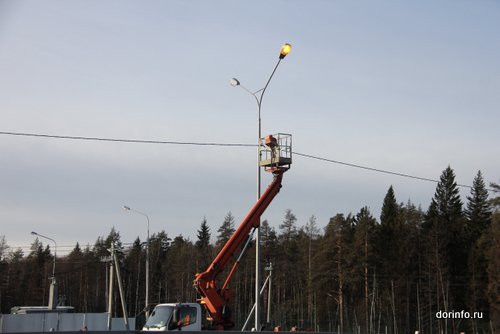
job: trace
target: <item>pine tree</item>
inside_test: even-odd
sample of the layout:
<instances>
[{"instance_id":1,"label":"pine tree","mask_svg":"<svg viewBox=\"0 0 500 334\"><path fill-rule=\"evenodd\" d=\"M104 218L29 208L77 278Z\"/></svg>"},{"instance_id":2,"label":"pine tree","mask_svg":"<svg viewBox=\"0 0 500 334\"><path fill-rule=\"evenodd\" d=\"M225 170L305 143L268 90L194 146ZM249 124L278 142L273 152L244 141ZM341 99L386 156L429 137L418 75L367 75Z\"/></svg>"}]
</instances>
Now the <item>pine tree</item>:
<instances>
[{"instance_id":1,"label":"pine tree","mask_svg":"<svg viewBox=\"0 0 500 334\"><path fill-rule=\"evenodd\" d=\"M398 294L401 313L401 318L403 318L403 310L406 322L402 332L409 332L413 329L423 329L421 301L423 297L421 291L424 283L422 269L423 262L422 258L425 253L423 249L421 231L424 220L425 214L420 207L417 208L409 199L405 206L400 206L401 216L403 221L401 237L401 247L400 251L401 255L399 261L406 286L402 286Z\"/></svg>"},{"instance_id":2,"label":"pine tree","mask_svg":"<svg viewBox=\"0 0 500 334\"><path fill-rule=\"evenodd\" d=\"M66 258L62 259L58 265L58 267L64 267L63 271L67 273L58 281L59 288L59 292L64 292L65 299L68 304L79 309L83 307L84 296L85 290L84 292L85 285L82 268L83 253L78 242Z\"/></svg>"},{"instance_id":3,"label":"pine tree","mask_svg":"<svg viewBox=\"0 0 500 334\"><path fill-rule=\"evenodd\" d=\"M427 257L429 281L433 283L429 285L429 315L438 310L448 311L454 309L465 309L465 279L467 271L466 267L468 250L466 246L464 234L464 216L462 210L462 204L454 172L449 166L443 172L437 185L435 194L426 215L425 228L427 243ZM447 328L451 328L452 322L446 319L438 322L438 331Z\"/></svg>"},{"instance_id":4,"label":"pine tree","mask_svg":"<svg viewBox=\"0 0 500 334\"><path fill-rule=\"evenodd\" d=\"M227 215L226 215L222 224L217 231L218 232L216 244L216 247L218 250L222 248L233 234L235 231L235 219L230 210Z\"/></svg>"},{"instance_id":5,"label":"pine tree","mask_svg":"<svg viewBox=\"0 0 500 334\"><path fill-rule=\"evenodd\" d=\"M195 291L192 286L193 279L196 271L203 270L207 268L196 268L198 259L195 255L198 249L192 242L181 235L178 235L172 242L169 255L170 259L167 269L168 287L169 294L167 300L180 302L195 301L197 296Z\"/></svg>"},{"instance_id":6,"label":"pine tree","mask_svg":"<svg viewBox=\"0 0 500 334\"><path fill-rule=\"evenodd\" d=\"M388 287L391 280L397 279L401 272L401 267L399 262L401 246L402 226L402 220L400 207L397 203L395 194L392 185L388 190L383 202L383 205L381 210L380 225L377 235L377 252L381 255L377 257L380 261L378 265L380 276L387 278L385 283Z\"/></svg>"},{"instance_id":7,"label":"pine tree","mask_svg":"<svg viewBox=\"0 0 500 334\"><path fill-rule=\"evenodd\" d=\"M381 211L381 215L380 219L381 225L387 228L387 230L393 230L397 229L400 223L399 214L399 208L394 191L392 184L387 192L387 193L384 199L383 204Z\"/></svg>"},{"instance_id":8,"label":"pine tree","mask_svg":"<svg viewBox=\"0 0 500 334\"><path fill-rule=\"evenodd\" d=\"M491 212L490 205L488 201L488 194L481 171L478 172L473 182L470 196L467 196L467 206L465 213L467 220L467 231L471 242L474 243L479 237L489 226L491 218Z\"/></svg>"},{"instance_id":9,"label":"pine tree","mask_svg":"<svg viewBox=\"0 0 500 334\"><path fill-rule=\"evenodd\" d=\"M437 185L435 194L431 202L428 214L429 218L442 218L444 223L454 227L454 231L458 228L453 224L460 224L463 217L462 214L462 202L460 198L459 191L455 178L455 173L449 165L443 172Z\"/></svg>"},{"instance_id":10,"label":"pine tree","mask_svg":"<svg viewBox=\"0 0 500 334\"><path fill-rule=\"evenodd\" d=\"M315 245L319 235L319 230L317 226L316 218L313 214L309 219L304 229L304 231L308 240L307 245L307 298L307 320L308 328L313 328L313 315L314 301L313 278L313 253L315 253L317 247Z\"/></svg>"},{"instance_id":11,"label":"pine tree","mask_svg":"<svg viewBox=\"0 0 500 334\"><path fill-rule=\"evenodd\" d=\"M470 196L467 196L467 207L465 211L466 218L466 230L467 246L470 250L468 260L468 283L469 287L467 295L467 300L469 308L475 310L479 309L484 310L488 308L488 298L486 293L488 284L487 273L487 262L486 258L487 248L487 242L481 237L491 224L491 212L490 205L488 201L488 195L482 175L479 170L473 182ZM481 326L486 330L488 324L482 324L476 320L471 320L471 327L474 332L478 332L478 327Z\"/></svg>"},{"instance_id":12,"label":"pine tree","mask_svg":"<svg viewBox=\"0 0 500 334\"><path fill-rule=\"evenodd\" d=\"M212 256L210 246L210 238L211 236L209 227L205 216L198 231L197 229L197 240L195 244L197 251L197 264L196 271L205 270L208 265L210 264Z\"/></svg>"},{"instance_id":13,"label":"pine tree","mask_svg":"<svg viewBox=\"0 0 500 334\"><path fill-rule=\"evenodd\" d=\"M346 307L347 295L347 286L349 282L349 277L347 277L347 271L351 260L351 248L353 236L353 218L349 215L345 218L343 214L338 214L330 219L321 242L321 249L318 255L318 269L314 278L317 291L320 293L320 300L322 305L318 307L319 311L318 317L324 321L321 325L327 328L331 331L338 330L339 332L348 331L348 327L346 315L348 312ZM333 310L334 314L332 317L331 310Z\"/></svg>"},{"instance_id":14,"label":"pine tree","mask_svg":"<svg viewBox=\"0 0 500 334\"><path fill-rule=\"evenodd\" d=\"M145 289L144 285L145 279L145 260L143 260L143 249L141 241L139 237L137 237L128 251L124 260L124 264L127 283L127 292L126 292L128 303L128 309L137 317L142 309L144 309L144 305L142 302L145 301ZM142 315L141 319L137 318L136 321L142 321ZM139 306L139 301L141 300L141 306Z\"/></svg>"},{"instance_id":15,"label":"pine tree","mask_svg":"<svg viewBox=\"0 0 500 334\"><path fill-rule=\"evenodd\" d=\"M369 312L370 284L369 280L372 268L374 267L372 251L375 237L376 219L372 216L368 207L363 207L354 219L354 228L353 251L352 255L356 259L352 268L351 275L354 279L351 283L353 287L353 293L356 295L363 295L359 316L364 319L364 331L367 333L373 331L373 326L370 320Z\"/></svg>"},{"instance_id":16,"label":"pine tree","mask_svg":"<svg viewBox=\"0 0 500 334\"><path fill-rule=\"evenodd\" d=\"M79 242L77 242L75 246L71 252L69 253L68 257L70 260L77 259L79 260L83 254L81 248L79 244Z\"/></svg>"},{"instance_id":17,"label":"pine tree","mask_svg":"<svg viewBox=\"0 0 500 334\"><path fill-rule=\"evenodd\" d=\"M280 250L277 256L275 269L275 273L279 273L277 279L281 289L279 296L282 301L282 309L284 320L282 325L292 325L287 323L292 318L296 319L298 315L294 304L297 297L295 294L298 289L297 285L299 281L299 270L304 268L299 266L298 247L297 219L290 209L286 209L285 216L283 222L279 225L280 233L278 236Z\"/></svg>"},{"instance_id":18,"label":"pine tree","mask_svg":"<svg viewBox=\"0 0 500 334\"><path fill-rule=\"evenodd\" d=\"M1 313L10 313L11 307L18 305L26 305L24 297L26 286L24 282L26 262L23 258L24 254L22 248L17 248L8 255L7 260L8 265L7 270L3 272L0 276L4 276L7 280L5 287L5 292L2 298Z\"/></svg>"},{"instance_id":19,"label":"pine tree","mask_svg":"<svg viewBox=\"0 0 500 334\"><path fill-rule=\"evenodd\" d=\"M204 217L199 230L197 230L197 240L195 244L197 248L202 249L207 249L210 244L210 236L211 238L210 230L206 218Z\"/></svg>"},{"instance_id":20,"label":"pine tree","mask_svg":"<svg viewBox=\"0 0 500 334\"><path fill-rule=\"evenodd\" d=\"M297 220L296 216L292 213L292 210L288 209L287 209L285 213L285 216L283 222L279 226L280 230L282 231L281 235L283 239L289 240L293 238L296 234L297 232L297 228L296 224Z\"/></svg>"},{"instance_id":21,"label":"pine tree","mask_svg":"<svg viewBox=\"0 0 500 334\"><path fill-rule=\"evenodd\" d=\"M27 258L27 263L30 269L29 274L25 278L27 282L27 291L25 292L33 296L35 303L39 305L46 305L48 301L48 296L49 276L52 276L52 267L49 268L51 259L49 246L47 245L45 249L43 248L43 244L37 237L31 245L31 251Z\"/></svg>"},{"instance_id":22,"label":"pine tree","mask_svg":"<svg viewBox=\"0 0 500 334\"><path fill-rule=\"evenodd\" d=\"M270 226L267 220L263 220L260 225L261 249L262 257L265 263L275 262L279 247L278 244L278 239L277 234L274 228Z\"/></svg>"},{"instance_id":23,"label":"pine tree","mask_svg":"<svg viewBox=\"0 0 500 334\"><path fill-rule=\"evenodd\" d=\"M492 183L489 186L496 191L496 196L490 200L493 210L491 225L489 229L484 233L484 237L488 242L487 258L488 286L487 292L489 301L491 326L491 333L500 333L500 195L500 184Z\"/></svg>"},{"instance_id":24,"label":"pine tree","mask_svg":"<svg viewBox=\"0 0 500 334\"><path fill-rule=\"evenodd\" d=\"M171 240L163 229L160 233L156 233L151 236L149 245L150 251L150 281L151 301L158 303L165 301L165 297L167 294L167 287L165 275L165 268L168 264L167 256Z\"/></svg>"},{"instance_id":25,"label":"pine tree","mask_svg":"<svg viewBox=\"0 0 500 334\"><path fill-rule=\"evenodd\" d=\"M500 212L496 211L493 215L490 233L491 242L487 253L488 265L487 270L489 283L487 292L489 300L492 333L500 333ZM500 197L497 197L498 200Z\"/></svg>"},{"instance_id":26,"label":"pine tree","mask_svg":"<svg viewBox=\"0 0 500 334\"><path fill-rule=\"evenodd\" d=\"M489 204L497 211L499 210L500 206L500 196L497 196L489 200ZM499 184L495 183L490 183L490 186L493 191L497 194L500 194L500 182Z\"/></svg>"}]
</instances>

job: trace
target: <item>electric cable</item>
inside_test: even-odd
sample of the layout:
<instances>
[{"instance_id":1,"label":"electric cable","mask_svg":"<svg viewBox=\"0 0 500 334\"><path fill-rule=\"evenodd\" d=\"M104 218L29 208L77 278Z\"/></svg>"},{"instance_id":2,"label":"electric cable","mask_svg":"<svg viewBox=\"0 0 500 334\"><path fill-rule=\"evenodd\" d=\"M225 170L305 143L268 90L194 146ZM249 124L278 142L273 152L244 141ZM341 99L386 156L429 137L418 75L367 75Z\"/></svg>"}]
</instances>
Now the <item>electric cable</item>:
<instances>
[{"instance_id":1,"label":"electric cable","mask_svg":"<svg viewBox=\"0 0 500 334\"><path fill-rule=\"evenodd\" d=\"M222 143L200 142L193 142L171 141L148 140L130 139L105 138L99 137L71 136L56 135L42 134L30 133L10 132L0 131L0 135L20 136L31 137L36 137L58 139L80 140L93 141L113 142L132 143L157 144L185 145L200 146L214 146L251 147L256 145L252 144L230 143Z\"/></svg>"},{"instance_id":2,"label":"electric cable","mask_svg":"<svg viewBox=\"0 0 500 334\"><path fill-rule=\"evenodd\" d=\"M0 135L32 137L44 138L61 139L90 141L113 142L129 143L152 144L187 145L194 146L209 146L232 147L256 147L256 144L234 143L204 142L163 141L157 140L126 139L112 138L95 137L77 136L57 135L33 133L0 131ZM313 159L360 169L381 173L428 182L439 183L438 180L392 171L351 163L315 156L308 154L296 152L292 152L293 154L307 158ZM457 184L458 187L472 189L473 187L469 185ZM497 193L499 193L495 189L486 188L487 191Z\"/></svg>"},{"instance_id":3,"label":"electric cable","mask_svg":"<svg viewBox=\"0 0 500 334\"><path fill-rule=\"evenodd\" d=\"M408 178L436 183L438 183L438 180L422 177L407 174L396 172L381 169L370 167L334 160L297 152L293 152L293 154L309 158L323 161L342 165L355 168L387 174L392 175ZM472 188L472 186L460 184L457 184L457 186L467 188ZM490 190L493 191L495 190Z\"/></svg>"}]
</instances>

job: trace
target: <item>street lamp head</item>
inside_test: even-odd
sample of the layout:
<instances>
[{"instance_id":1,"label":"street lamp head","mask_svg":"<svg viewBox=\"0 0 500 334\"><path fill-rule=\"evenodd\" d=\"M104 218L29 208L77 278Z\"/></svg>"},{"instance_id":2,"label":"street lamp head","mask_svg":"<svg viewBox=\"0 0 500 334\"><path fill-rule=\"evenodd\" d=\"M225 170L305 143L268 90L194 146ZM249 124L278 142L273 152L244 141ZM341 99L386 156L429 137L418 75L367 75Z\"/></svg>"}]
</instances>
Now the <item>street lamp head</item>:
<instances>
[{"instance_id":1,"label":"street lamp head","mask_svg":"<svg viewBox=\"0 0 500 334\"><path fill-rule=\"evenodd\" d=\"M131 210L131 208L127 206L123 205L123 209L129 211Z\"/></svg>"},{"instance_id":2,"label":"street lamp head","mask_svg":"<svg viewBox=\"0 0 500 334\"><path fill-rule=\"evenodd\" d=\"M31 235L38 235L38 233L37 233L33 231L32 230Z\"/></svg>"},{"instance_id":3,"label":"street lamp head","mask_svg":"<svg viewBox=\"0 0 500 334\"><path fill-rule=\"evenodd\" d=\"M279 58L282 59L286 57L290 52L292 47L291 44L287 43L286 43L281 47L280 54Z\"/></svg>"},{"instance_id":4,"label":"street lamp head","mask_svg":"<svg viewBox=\"0 0 500 334\"><path fill-rule=\"evenodd\" d=\"M234 87L238 86L239 85L240 85L239 79L238 81L236 78L232 78L230 81L230 85Z\"/></svg>"}]
</instances>

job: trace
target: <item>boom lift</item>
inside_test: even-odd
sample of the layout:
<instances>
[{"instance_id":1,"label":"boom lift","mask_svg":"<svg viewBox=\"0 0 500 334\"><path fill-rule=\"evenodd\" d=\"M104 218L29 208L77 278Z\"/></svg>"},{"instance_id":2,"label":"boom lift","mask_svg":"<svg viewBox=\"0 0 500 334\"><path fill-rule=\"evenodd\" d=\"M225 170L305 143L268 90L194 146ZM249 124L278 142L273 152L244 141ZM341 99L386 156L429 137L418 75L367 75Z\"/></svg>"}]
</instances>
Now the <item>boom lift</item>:
<instances>
[{"instance_id":1,"label":"boom lift","mask_svg":"<svg viewBox=\"0 0 500 334\"><path fill-rule=\"evenodd\" d=\"M291 163L291 135L287 134L267 135L260 142L260 165L273 174L273 181L251 209L245 218L209 266L204 272L195 275L194 286L201 296L200 302L205 308L207 312L207 319L211 321L214 329L225 330L233 329L234 325L229 307L232 297L232 291L229 284L236 270L240 260L248 245L254 230L259 227L261 216L280 190L282 181L283 175L289 168ZM227 268L230 261L234 259L234 254L244 245L243 249L240 255L233 264L221 287L217 283L217 277Z\"/></svg>"},{"instance_id":2,"label":"boom lift","mask_svg":"<svg viewBox=\"0 0 500 334\"><path fill-rule=\"evenodd\" d=\"M201 297L198 302L206 308L207 318L211 323L210 329L229 330L233 328L234 324L229 306L232 300L232 291L229 284L247 247L251 240L254 230L259 227L261 216L280 190L283 175L290 167L292 160L291 135L279 133L275 135L269 135L259 141L259 164L267 171L273 174L273 181L251 209L245 218L208 267L204 272L195 274L194 285ZM153 311L144 326L143 331L168 331L172 330L197 331L202 330L201 319L201 309L198 303L171 303L169 304L158 304ZM232 260L235 260L227 276L219 288L218 277L229 265ZM239 256L235 259L235 253L242 248Z\"/></svg>"}]
</instances>

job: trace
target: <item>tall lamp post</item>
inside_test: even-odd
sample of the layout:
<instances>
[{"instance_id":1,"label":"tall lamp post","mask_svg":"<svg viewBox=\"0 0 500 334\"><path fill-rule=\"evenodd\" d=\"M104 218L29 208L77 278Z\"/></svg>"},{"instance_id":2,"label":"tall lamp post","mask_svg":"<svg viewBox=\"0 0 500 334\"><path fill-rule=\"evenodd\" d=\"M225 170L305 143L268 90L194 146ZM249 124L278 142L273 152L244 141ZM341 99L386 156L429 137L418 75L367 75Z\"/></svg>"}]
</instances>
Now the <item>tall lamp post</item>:
<instances>
[{"instance_id":1,"label":"tall lamp post","mask_svg":"<svg viewBox=\"0 0 500 334\"><path fill-rule=\"evenodd\" d=\"M57 285L55 277L56 255L57 257L57 244L55 240L49 237L40 234L36 232L32 231L31 234L52 241L54 244L54 256L52 273L50 290L49 295L49 302L48 307L51 309L55 309L57 305Z\"/></svg>"},{"instance_id":2,"label":"tall lamp post","mask_svg":"<svg viewBox=\"0 0 500 334\"><path fill-rule=\"evenodd\" d=\"M262 138L261 127L261 111L262 101L266 90L280 63L288 54L291 50L291 44L286 43L281 47L278 61L273 70L264 87L254 92L242 85L238 79L234 78L230 79L230 84L234 87L239 86L254 97L256 101L258 109L258 123L257 164L257 201L261 195L261 168L259 164L261 159L260 140ZM256 274L255 279L256 283L255 290L255 325L254 327L256 331L260 331L260 277L261 268L260 265L260 228L257 228L256 233Z\"/></svg>"},{"instance_id":3,"label":"tall lamp post","mask_svg":"<svg viewBox=\"0 0 500 334\"><path fill-rule=\"evenodd\" d=\"M127 211L131 211L146 217L147 221L147 231L146 252L146 282L145 303L145 313L147 318L149 315L149 308L148 310L149 302L149 245L150 241L149 234L149 229L150 221L148 215L142 212L133 209L129 207L124 205L123 209Z\"/></svg>"}]
</instances>

